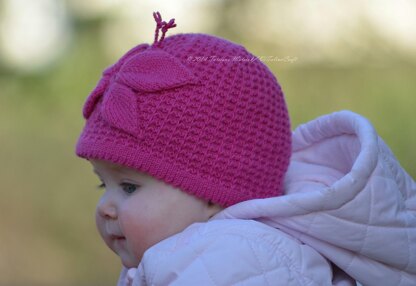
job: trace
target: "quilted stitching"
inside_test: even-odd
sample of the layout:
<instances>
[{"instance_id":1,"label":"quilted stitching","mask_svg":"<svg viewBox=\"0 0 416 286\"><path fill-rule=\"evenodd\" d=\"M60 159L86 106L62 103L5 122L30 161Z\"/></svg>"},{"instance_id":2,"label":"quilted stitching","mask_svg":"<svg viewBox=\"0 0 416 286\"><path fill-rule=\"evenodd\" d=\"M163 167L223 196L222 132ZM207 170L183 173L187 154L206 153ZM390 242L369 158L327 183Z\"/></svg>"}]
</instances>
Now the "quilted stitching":
<instances>
[{"instance_id":1,"label":"quilted stitching","mask_svg":"<svg viewBox=\"0 0 416 286\"><path fill-rule=\"evenodd\" d=\"M209 285L213 285L217 286L224 285L224 280L211 270L217 266L211 262L213 261L207 260L212 249L218 249L218 243L227 242L238 243L238 247L233 251L232 255L240 259L238 251L250 251L243 257L251 257L250 265L255 266L247 277L234 277L232 283L226 285L276 285L276 281L272 282L271 277L275 277L282 273L290 273L291 280L298 285L319 285L306 273L300 269L299 264L302 264L302 260L294 260L288 252L295 249L286 249L281 244L289 239L291 243L288 244L301 246L291 239L279 237L278 231L274 229L253 221L215 221L209 224L200 224L195 226L191 235L183 233L168 239L156 247L151 248L150 252L145 254L145 264L149 264L146 268L153 277L148 277L149 285L156 285L153 276L166 275L165 262L175 258L175 252L180 253L186 248L190 249L194 253L193 257L186 257L187 263L180 262L180 269L186 269L193 265L198 264L209 277ZM265 260L266 256L274 253L274 261ZM178 241L185 242L179 246ZM149 267L158 270L153 272ZM184 275L188 275L185 270ZM222 264L218 259L219 265ZM303 254L299 253L297 257ZM174 281L172 285L176 285Z\"/></svg>"},{"instance_id":2,"label":"quilted stitching","mask_svg":"<svg viewBox=\"0 0 416 286\"><path fill-rule=\"evenodd\" d=\"M210 282L214 285L220 285L219 283L215 281L214 277L215 276L210 273L209 268L203 258L202 254L207 251L212 244L212 241L209 245L208 243L208 247L206 248L201 252L197 253L197 257L198 256L196 260L200 260L202 263L206 272L207 273L209 278L210 278Z\"/></svg>"}]
</instances>

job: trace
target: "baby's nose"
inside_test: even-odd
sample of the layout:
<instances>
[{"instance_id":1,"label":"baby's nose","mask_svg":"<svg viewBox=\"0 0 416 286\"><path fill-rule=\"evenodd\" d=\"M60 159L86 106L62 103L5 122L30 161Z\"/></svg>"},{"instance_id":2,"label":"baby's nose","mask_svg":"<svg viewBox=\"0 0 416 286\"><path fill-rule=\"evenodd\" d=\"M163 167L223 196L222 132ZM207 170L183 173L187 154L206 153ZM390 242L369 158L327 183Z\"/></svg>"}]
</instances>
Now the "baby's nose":
<instances>
[{"instance_id":1,"label":"baby's nose","mask_svg":"<svg viewBox=\"0 0 416 286\"><path fill-rule=\"evenodd\" d=\"M111 194L109 193L111 192L106 192L100 199L97 205L97 211L100 216L107 219L116 219L117 217L117 209L115 204L115 200Z\"/></svg>"}]
</instances>

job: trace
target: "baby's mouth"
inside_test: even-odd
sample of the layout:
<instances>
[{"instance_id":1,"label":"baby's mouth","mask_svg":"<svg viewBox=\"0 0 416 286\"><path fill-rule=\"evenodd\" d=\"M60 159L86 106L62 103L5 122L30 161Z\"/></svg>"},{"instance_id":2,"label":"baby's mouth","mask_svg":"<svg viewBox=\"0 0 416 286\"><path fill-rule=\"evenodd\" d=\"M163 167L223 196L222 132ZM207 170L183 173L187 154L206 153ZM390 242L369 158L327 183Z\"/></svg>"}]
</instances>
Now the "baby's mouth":
<instances>
[{"instance_id":1,"label":"baby's mouth","mask_svg":"<svg viewBox=\"0 0 416 286\"><path fill-rule=\"evenodd\" d=\"M120 248L124 248L125 246L126 238L122 236L112 236L111 239L113 247L116 247L118 249Z\"/></svg>"},{"instance_id":2,"label":"baby's mouth","mask_svg":"<svg viewBox=\"0 0 416 286\"><path fill-rule=\"evenodd\" d=\"M125 237L121 235L110 235L110 238L113 240L125 240Z\"/></svg>"}]
</instances>

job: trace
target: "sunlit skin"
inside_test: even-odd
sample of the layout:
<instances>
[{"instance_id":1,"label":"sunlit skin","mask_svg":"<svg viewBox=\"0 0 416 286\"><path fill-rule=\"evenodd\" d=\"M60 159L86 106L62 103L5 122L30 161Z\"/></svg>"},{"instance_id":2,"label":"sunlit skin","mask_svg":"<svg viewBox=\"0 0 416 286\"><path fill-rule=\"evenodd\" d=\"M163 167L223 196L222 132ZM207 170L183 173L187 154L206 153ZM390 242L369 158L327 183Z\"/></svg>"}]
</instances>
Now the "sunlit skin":
<instances>
[{"instance_id":1,"label":"sunlit skin","mask_svg":"<svg viewBox=\"0 0 416 286\"><path fill-rule=\"evenodd\" d=\"M101 236L108 247L119 256L123 265L129 268L138 266L145 251L155 244L168 237L181 231L194 222L204 222L222 209L220 206L206 202L169 185L143 172L130 168L114 164L107 161L90 159L95 172L102 182L103 194L99 200L96 210L96 225Z\"/></svg>"}]
</instances>

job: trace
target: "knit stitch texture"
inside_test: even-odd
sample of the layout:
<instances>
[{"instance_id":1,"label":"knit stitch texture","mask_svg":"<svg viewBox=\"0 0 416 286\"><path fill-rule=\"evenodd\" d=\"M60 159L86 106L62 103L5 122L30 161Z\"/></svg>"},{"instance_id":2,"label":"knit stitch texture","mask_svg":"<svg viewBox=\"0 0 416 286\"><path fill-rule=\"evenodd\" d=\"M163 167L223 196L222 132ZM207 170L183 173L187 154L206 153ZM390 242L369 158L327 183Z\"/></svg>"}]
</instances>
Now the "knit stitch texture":
<instances>
[{"instance_id":1,"label":"knit stitch texture","mask_svg":"<svg viewBox=\"0 0 416 286\"><path fill-rule=\"evenodd\" d=\"M291 153L291 133L289 116L282 91L276 79L267 66L249 52L242 46L212 35L189 33L170 36L155 45L141 44L130 50L113 65L104 70L102 77L85 102L83 113L86 123L77 143L76 154L85 159L100 159L137 169L197 197L226 207L245 200L282 195L283 178L288 166Z\"/></svg>"}]
</instances>

